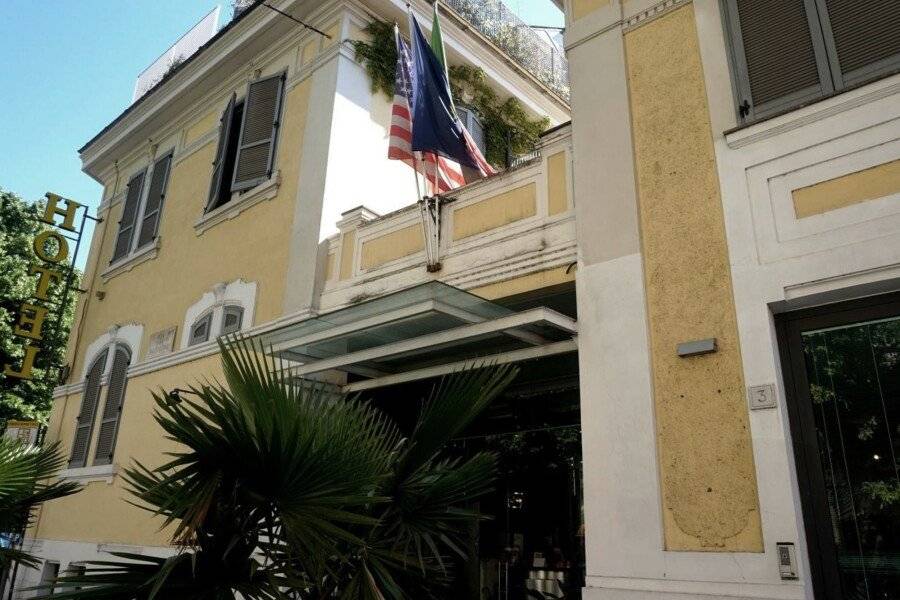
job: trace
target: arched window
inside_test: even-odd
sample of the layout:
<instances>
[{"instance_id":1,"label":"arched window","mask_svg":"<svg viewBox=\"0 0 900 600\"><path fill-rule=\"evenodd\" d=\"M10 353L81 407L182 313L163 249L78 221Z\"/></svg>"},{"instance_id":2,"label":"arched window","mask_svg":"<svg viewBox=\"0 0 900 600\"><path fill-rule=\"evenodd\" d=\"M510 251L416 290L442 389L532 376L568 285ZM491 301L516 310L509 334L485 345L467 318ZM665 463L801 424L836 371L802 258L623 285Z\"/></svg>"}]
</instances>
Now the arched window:
<instances>
[{"instance_id":1,"label":"arched window","mask_svg":"<svg viewBox=\"0 0 900 600\"><path fill-rule=\"evenodd\" d=\"M76 429L68 468L77 468L86 466L99 402L103 388L104 375L108 375L106 401L100 424L93 465L111 464L125 396L127 377L127 370L131 361L131 353L128 347L122 344L115 344L104 349L92 362L87 374L81 408L77 418Z\"/></svg>"},{"instance_id":2,"label":"arched window","mask_svg":"<svg viewBox=\"0 0 900 600\"><path fill-rule=\"evenodd\" d=\"M208 341L211 335L213 312L208 312L197 320L191 327L189 345L196 345Z\"/></svg>"},{"instance_id":3,"label":"arched window","mask_svg":"<svg viewBox=\"0 0 900 600\"><path fill-rule=\"evenodd\" d=\"M483 126L475 111L469 108L457 105L456 109L458 116L472 137L475 143L483 155L486 155L486 143Z\"/></svg>"},{"instance_id":4,"label":"arched window","mask_svg":"<svg viewBox=\"0 0 900 600\"><path fill-rule=\"evenodd\" d=\"M253 323L257 284L239 279L228 283L219 283L213 286L211 290L203 294L200 299L186 310L181 331L181 349L208 343L224 335L232 334L250 327Z\"/></svg>"},{"instance_id":5,"label":"arched window","mask_svg":"<svg viewBox=\"0 0 900 600\"><path fill-rule=\"evenodd\" d=\"M127 370L130 363L130 353L124 345L117 345L113 357L110 373L105 406L100 424L94 461L95 465L111 464L119 427L125 395L127 380Z\"/></svg>"},{"instance_id":6,"label":"arched window","mask_svg":"<svg viewBox=\"0 0 900 600\"><path fill-rule=\"evenodd\" d=\"M243 320L243 308L238 305L226 305L224 308L220 335L225 335L239 331L241 328Z\"/></svg>"}]
</instances>

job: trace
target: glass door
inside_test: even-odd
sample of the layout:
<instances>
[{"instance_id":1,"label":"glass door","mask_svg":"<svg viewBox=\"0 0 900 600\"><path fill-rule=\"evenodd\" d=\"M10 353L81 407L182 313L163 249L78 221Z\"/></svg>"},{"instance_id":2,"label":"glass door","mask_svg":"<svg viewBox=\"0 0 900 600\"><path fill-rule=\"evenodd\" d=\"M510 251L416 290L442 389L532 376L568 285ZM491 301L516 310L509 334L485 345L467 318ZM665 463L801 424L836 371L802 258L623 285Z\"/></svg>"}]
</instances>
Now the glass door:
<instances>
[{"instance_id":1,"label":"glass door","mask_svg":"<svg viewBox=\"0 0 900 600\"><path fill-rule=\"evenodd\" d=\"M893 295L830 308L821 308L788 316L782 325L782 349L787 361L788 402L798 466L817 597L844 600L884 600L900 598L900 398L900 301Z\"/></svg>"}]
</instances>

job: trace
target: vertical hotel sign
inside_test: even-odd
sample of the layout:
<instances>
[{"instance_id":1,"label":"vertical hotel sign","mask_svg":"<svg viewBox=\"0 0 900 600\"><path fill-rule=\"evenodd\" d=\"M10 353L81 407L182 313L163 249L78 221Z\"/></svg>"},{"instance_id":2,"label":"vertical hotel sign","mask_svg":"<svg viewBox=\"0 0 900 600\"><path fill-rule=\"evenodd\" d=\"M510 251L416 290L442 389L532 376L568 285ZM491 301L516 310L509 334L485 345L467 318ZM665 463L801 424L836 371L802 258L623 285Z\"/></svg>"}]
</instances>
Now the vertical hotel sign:
<instances>
[{"instance_id":1,"label":"vertical hotel sign","mask_svg":"<svg viewBox=\"0 0 900 600\"><path fill-rule=\"evenodd\" d=\"M52 307L50 295L51 284L63 282L64 287L62 296L56 310L54 325L57 329L61 323L69 291L73 281L74 267L86 219L97 220L87 214L87 209L81 217L80 227L76 229L75 223L78 212L84 205L48 192L46 207L39 221L54 226L36 234L32 245L35 258L29 269L30 276L38 275L37 284L31 298L20 305L12 332L22 340L24 355L20 364L4 364L2 373L8 377L31 380L36 359L42 349L41 343L46 332L45 322ZM75 240L75 249L70 264L65 264L69 255L69 239ZM66 236L63 231L77 233L75 237Z\"/></svg>"}]
</instances>

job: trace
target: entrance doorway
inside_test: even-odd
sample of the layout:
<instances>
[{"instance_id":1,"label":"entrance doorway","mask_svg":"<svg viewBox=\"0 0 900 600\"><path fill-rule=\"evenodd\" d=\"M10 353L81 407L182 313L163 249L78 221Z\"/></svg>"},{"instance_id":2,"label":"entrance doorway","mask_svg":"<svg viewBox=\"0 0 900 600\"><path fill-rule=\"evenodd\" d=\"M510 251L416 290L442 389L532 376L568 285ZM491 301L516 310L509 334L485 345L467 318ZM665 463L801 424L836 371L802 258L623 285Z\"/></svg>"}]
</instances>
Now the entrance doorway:
<instances>
[{"instance_id":1,"label":"entrance doorway","mask_svg":"<svg viewBox=\"0 0 900 600\"><path fill-rule=\"evenodd\" d=\"M494 489L480 499L475 508L486 518L472 530L465 552L468 559L453 566L453 583L444 598L457 600L578 600L584 583L584 544L580 410L577 352L521 362L519 376L447 450L450 457L464 457L484 451L497 455L498 469ZM438 380L430 379L374 390L364 395L408 432L414 426L421 404Z\"/></svg>"},{"instance_id":2,"label":"entrance doorway","mask_svg":"<svg viewBox=\"0 0 900 600\"><path fill-rule=\"evenodd\" d=\"M785 314L777 319L787 394L787 399L816 598L832 600L884 600L900 598L900 408L900 294L892 294Z\"/></svg>"}]
</instances>

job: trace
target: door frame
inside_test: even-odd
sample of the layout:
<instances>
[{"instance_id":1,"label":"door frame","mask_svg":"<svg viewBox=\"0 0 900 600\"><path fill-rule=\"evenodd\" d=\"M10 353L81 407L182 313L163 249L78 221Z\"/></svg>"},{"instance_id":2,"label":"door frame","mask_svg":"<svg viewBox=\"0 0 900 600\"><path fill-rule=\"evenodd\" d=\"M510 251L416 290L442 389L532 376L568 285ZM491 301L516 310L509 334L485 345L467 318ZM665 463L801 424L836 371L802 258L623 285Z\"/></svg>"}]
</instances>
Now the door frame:
<instances>
[{"instance_id":1,"label":"door frame","mask_svg":"<svg viewBox=\"0 0 900 600\"><path fill-rule=\"evenodd\" d=\"M900 315L900 291L782 313L774 315L789 421L811 572L810 576L815 598L823 600L844 600L838 576L837 554L831 531L830 515L825 494L825 485L816 436L812 406L801 343L801 332L887 318Z\"/></svg>"}]
</instances>

